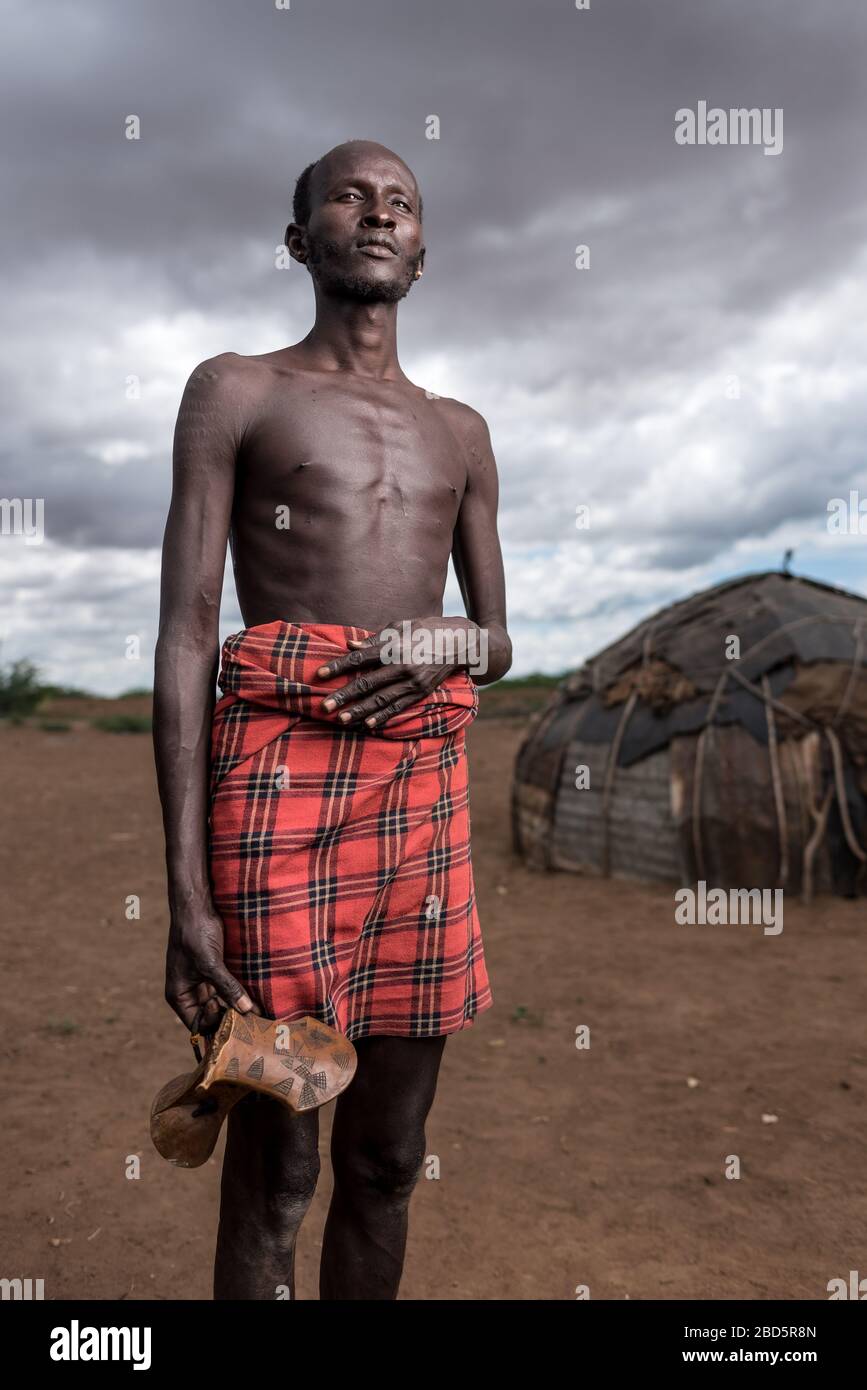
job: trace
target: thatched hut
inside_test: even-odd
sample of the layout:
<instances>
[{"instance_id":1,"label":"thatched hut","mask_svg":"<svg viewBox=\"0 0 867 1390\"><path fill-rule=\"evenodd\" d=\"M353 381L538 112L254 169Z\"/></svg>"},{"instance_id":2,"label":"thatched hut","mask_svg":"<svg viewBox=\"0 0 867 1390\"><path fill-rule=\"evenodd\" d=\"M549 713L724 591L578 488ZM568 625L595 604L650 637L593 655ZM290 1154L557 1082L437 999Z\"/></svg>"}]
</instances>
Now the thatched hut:
<instances>
[{"instance_id":1,"label":"thatched hut","mask_svg":"<svg viewBox=\"0 0 867 1390\"><path fill-rule=\"evenodd\" d=\"M849 897L865 889L867 856L867 600L850 592L784 573L769 572L729 581L664 609L594 657L559 686L549 705L533 718L517 758L513 791L514 846L532 865L620 877L688 883L703 879L716 886L838 892Z\"/></svg>"}]
</instances>

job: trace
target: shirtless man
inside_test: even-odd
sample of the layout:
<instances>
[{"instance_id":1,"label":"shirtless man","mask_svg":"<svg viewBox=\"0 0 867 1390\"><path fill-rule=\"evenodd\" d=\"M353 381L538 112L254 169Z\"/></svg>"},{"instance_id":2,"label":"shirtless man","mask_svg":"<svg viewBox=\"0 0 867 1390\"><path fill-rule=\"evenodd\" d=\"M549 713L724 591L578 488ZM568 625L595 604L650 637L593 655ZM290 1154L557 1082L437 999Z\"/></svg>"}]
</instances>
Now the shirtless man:
<instances>
[{"instance_id":1,"label":"shirtless man","mask_svg":"<svg viewBox=\"0 0 867 1390\"><path fill-rule=\"evenodd\" d=\"M231 546L239 604L247 628L280 621L349 625L376 634L409 618L415 630L480 629L487 637L487 670L473 675L475 685L494 682L510 668L502 563L496 528L497 478L487 427L479 413L455 400L432 396L406 378L396 355L397 308L424 266L421 199L414 175L397 155L374 142L352 141L338 146L304 172L298 182L285 245L312 277L316 311L313 329L296 345L248 358L227 352L198 366L186 386L175 435L173 493L165 537L155 683L155 750L165 829L170 913L166 999L190 1029L202 1004L211 1025L224 1001L242 1011L266 1012L224 961L224 924L214 903L208 853L209 744L219 646L219 614L227 541ZM395 1299L405 1252L408 1203L424 1157L424 1123L432 1103L446 1034L427 1036L358 1036L356 1077L336 1103L331 1152L335 1186L322 1249L320 1290L322 1299ZM294 1292L294 1243L319 1175L317 1111L295 1117L273 1100L251 1095L229 1114L214 1289L217 1299L273 1299L282 1285ZM343 726L363 732L426 697L458 669L457 664L384 660L375 635L337 660L326 674L344 677L334 697ZM451 554L469 617L442 617L442 598ZM275 511L289 508L289 530L275 527Z\"/></svg>"}]
</instances>

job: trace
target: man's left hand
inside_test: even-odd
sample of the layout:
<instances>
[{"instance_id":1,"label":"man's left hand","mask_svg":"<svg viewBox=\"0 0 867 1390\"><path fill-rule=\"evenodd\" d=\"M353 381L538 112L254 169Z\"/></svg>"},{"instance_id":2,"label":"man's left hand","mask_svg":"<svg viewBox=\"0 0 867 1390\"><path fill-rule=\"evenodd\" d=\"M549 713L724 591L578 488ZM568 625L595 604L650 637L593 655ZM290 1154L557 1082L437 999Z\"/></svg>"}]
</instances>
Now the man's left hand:
<instances>
[{"instance_id":1,"label":"man's left hand","mask_svg":"<svg viewBox=\"0 0 867 1390\"><path fill-rule=\"evenodd\" d=\"M456 671L467 667L464 660L449 665L410 659L412 649L424 645L425 637L431 650L436 651L436 632L466 633L477 626L465 618L436 617L408 620L409 642L401 641L401 660L396 662L390 654L395 648L395 633L404 639L406 619L389 624L367 639L350 642L351 651L319 668L317 674L322 679L352 673L354 679L325 698L321 705L327 712L340 708L339 721L348 726L364 722L369 728L376 728L397 712L421 700ZM441 647L449 645L440 639ZM363 674L355 674L361 667Z\"/></svg>"}]
</instances>

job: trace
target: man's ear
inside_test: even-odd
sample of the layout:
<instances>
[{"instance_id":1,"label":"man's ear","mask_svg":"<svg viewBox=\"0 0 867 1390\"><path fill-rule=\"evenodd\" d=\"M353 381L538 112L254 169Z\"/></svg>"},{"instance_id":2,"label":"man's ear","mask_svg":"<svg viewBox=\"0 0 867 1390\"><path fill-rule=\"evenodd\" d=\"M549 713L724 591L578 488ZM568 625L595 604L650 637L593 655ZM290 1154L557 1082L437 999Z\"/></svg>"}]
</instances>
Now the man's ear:
<instances>
[{"instance_id":1,"label":"man's ear","mask_svg":"<svg viewBox=\"0 0 867 1390\"><path fill-rule=\"evenodd\" d=\"M306 228L294 223L290 223L285 230L284 243L289 251L292 258L302 264L306 264L307 260L306 233Z\"/></svg>"},{"instance_id":2,"label":"man's ear","mask_svg":"<svg viewBox=\"0 0 867 1390\"><path fill-rule=\"evenodd\" d=\"M426 248L422 246L419 253L419 257L416 278L420 278L424 268L425 252Z\"/></svg>"}]
</instances>

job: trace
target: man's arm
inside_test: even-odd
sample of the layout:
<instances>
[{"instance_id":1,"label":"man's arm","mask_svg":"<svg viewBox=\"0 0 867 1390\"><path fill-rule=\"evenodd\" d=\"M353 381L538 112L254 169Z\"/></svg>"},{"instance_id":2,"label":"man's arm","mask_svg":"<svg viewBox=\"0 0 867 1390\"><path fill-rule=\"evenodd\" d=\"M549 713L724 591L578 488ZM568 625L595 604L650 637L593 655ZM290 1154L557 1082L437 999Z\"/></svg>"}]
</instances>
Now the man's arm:
<instances>
[{"instance_id":1,"label":"man's arm","mask_svg":"<svg viewBox=\"0 0 867 1390\"><path fill-rule=\"evenodd\" d=\"M216 995L246 1013L252 1006L247 994L223 966L223 927L213 906L208 868L207 834L210 736L219 649L219 611L235 481L235 464L244 429L244 407L240 364L229 354L201 364L190 377L180 407L174 438L172 498L163 543L160 619L156 649L154 695L154 747L165 834L170 920L165 998L190 1028L201 1005ZM217 1006L212 1003L201 1024L212 1022Z\"/></svg>"},{"instance_id":2,"label":"man's arm","mask_svg":"<svg viewBox=\"0 0 867 1390\"><path fill-rule=\"evenodd\" d=\"M489 684L504 676L512 664L512 647L506 628L505 582L501 549L497 529L497 515L499 492L498 476L488 427L483 417L469 407L461 406L464 445L468 461L468 478L454 533L452 557L456 575L469 618L488 634L487 672L473 676L477 685Z\"/></svg>"}]
</instances>

